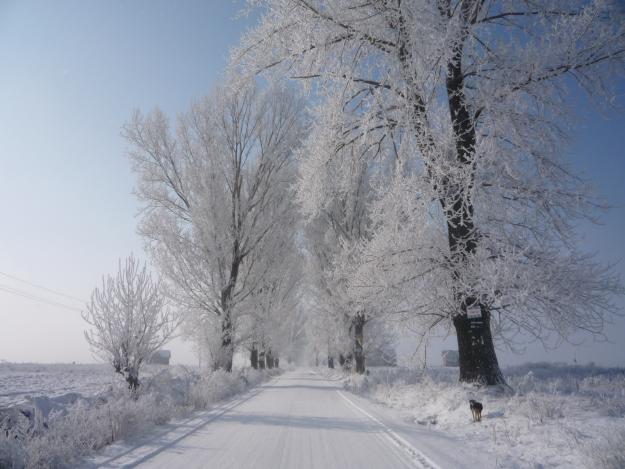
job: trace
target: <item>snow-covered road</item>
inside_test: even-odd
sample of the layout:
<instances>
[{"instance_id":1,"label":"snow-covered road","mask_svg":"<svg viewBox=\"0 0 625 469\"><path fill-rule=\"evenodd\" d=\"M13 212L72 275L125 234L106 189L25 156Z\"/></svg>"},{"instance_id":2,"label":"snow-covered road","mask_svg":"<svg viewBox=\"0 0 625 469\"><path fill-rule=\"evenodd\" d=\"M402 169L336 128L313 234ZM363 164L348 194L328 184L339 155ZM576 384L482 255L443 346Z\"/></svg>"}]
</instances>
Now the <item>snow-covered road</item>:
<instances>
[{"instance_id":1,"label":"snow-covered road","mask_svg":"<svg viewBox=\"0 0 625 469\"><path fill-rule=\"evenodd\" d=\"M186 421L174 425L138 445L127 447L115 454L109 451L97 458L90 467L181 468L185 469L202 468L236 469L249 468L317 468L321 469L346 468L431 468L444 469L458 467L484 468L494 466L485 455L471 454L459 441L415 424L406 424L391 413L340 389L336 381L329 380L310 370L299 370L286 373L243 396Z\"/></svg>"}]
</instances>

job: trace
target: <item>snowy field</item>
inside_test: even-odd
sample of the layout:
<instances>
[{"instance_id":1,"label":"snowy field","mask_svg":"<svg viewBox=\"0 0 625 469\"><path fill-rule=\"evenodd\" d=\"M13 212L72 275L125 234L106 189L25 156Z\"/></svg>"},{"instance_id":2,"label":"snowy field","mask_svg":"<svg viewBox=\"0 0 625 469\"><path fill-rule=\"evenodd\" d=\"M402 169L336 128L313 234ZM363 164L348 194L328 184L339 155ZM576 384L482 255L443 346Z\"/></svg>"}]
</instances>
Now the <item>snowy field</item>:
<instances>
[{"instance_id":1,"label":"snowy field","mask_svg":"<svg viewBox=\"0 0 625 469\"><path fill-rule=\"evenodd\" d=\"M590 467L616 469L625 467L625 369L609 369L592 366L575 366L538 363L509 368L504 371L510 389L480 389L470 385L459 385L457 368L438 368L426 370L388 369L372 369L369 376L339 376L338 371L331 374L343 380L344 388L400 411L405 422L427 428L437 429L459 438L467 446L491 455L499 468L585 468ZM469 408L468 399L479 400L484 406L482 423L473 423Z\"/></svg>"},{"instance_id":2,"label":"snowy field","mask_svg":"<svg viewBox=\"0 0 625 469\"><path fill-rule=\"evenodd\" d=\"M101 392L121 378L115 375L110 365L96 364L30 364L0 363L0 408L26 403L30 397L44 396L51 397L58 397L68 393L78 393L84 396L92 396Z\"/></svg>"}]
</instances>

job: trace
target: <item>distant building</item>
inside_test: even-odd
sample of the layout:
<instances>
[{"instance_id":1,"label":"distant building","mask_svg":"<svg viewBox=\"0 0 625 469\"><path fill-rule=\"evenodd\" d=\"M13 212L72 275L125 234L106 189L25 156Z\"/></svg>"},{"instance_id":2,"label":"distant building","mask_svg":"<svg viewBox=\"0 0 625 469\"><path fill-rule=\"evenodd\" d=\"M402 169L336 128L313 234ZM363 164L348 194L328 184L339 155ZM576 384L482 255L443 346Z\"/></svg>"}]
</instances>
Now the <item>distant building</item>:
<instances>
[{"instance_id":1,"label":"distant building","mask_svg":"<svg viewBox=\"0 0 625 469\"><path fill-rule=\"evenodd\" d=\"M442 353L442 358L443 366L450 367L455 367L459 366L459 354L457 350L443 350Z\"/></svg>"},{"instance_id":2,"label":"distant building","mask_svg":"<svg viewBox=\"0 0 625 469\"><path fill-rule=\"evenodd\" d=\"M171 356L171 352L168 350L159 350L155 352L154 352L150 358L149 361L150 364L154 364L169 365L169 363Z\"/></svg>"}]
</instances>

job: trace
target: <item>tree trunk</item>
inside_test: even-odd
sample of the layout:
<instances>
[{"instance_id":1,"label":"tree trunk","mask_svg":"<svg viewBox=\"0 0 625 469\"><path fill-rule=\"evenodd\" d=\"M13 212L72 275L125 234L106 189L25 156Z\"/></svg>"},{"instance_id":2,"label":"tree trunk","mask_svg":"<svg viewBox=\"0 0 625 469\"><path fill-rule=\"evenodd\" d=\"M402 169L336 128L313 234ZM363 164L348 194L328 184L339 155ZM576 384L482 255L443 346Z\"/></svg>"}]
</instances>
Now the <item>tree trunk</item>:
<instances>
[{"instance_id":1,"label":"tree trunk","mask_svg":"<svg viewBox=\"0 0 625 469\"><path fill-rule=\"evenodd\" d=\"M330 356L328 356L328 368L333 369L334 369L334 357Z\"/></svg>"},{"instance_id":2,"label":"tree trunk","mask_svg":"<svg viewBox=\"0 0 625 469\"><path fill-rule=\"evenodd\" d=\"M488 385L504 384L505 381L499 367L490 328L490 313L481 305L482 318L470 318L465 314L455 316L453 320L457 336L459 355L460 381L478 383Z\"/></svg>"},{"instance_id":3,"label":"tree trunk","mask_svg":"<svg viewBox=\"0 0 625 469\"><path fill-rule=\"evenodd\" d=\"M349 371L352 369L353 359L353 354L349 354L345 356L341 355L340 356L342 359L342 367L345 371Z\"/></svg>"},{"instance_id":4,"label":"tree trunk","mask_svg":"<svg viewBox=\"0 0 625 469\"><path fill-rule=\"evenodd\" d=\"M222 342L221 346L219 367L228 372L232 372L232 366L234 351L234 329L232 321L231 303L232 293L237 281L241 259L239 249L239 240L235 237L233 245L232 262L230 272L230 276L228 284L221 290L221 308L223 312L222 323Z\"/></svg>"},{"instance_id":5,"label":"tree trunk","mask_svg":"<svg viewBox=\"0 0 625 469\"><path fill-rule=\"evenodd\" d=\"M432 186L439 195L439 200L447 221L450 255L456 267L451 272L454 281L459 314L453 318L458 340L461 367L460 380L470 382L485 378L487 382L504 381L499 368L490 329L490 317L481 305L484 318L482 329L472 328L466 314L466 305L471 303L466 293L459 289L468 283L460 275L463 264L476 251L479 235L474 219L474 208L471 198L478 161L475 154L476 142L476 113L468 105L465 93L464 72L462 67L463 47L469 33L470 27L480 9L475 7L475 1L460 2L460 26L452 54L447 64L446 85L448 105L455 143L456 158L449 174L445 177L436 177L436 173L426 166L426 171L432 178ZM409 98L412 104L416 124L414 129L420 151L424 154L436 155L437 145L427 127L427 111L425 102L411 72L409 33L407 24L400 14L398 25L399 39L398 56L404 77L410 89ZM456 174L463 175L458 181Z\"/></svg>"},{"instance_id":6,"label":"tree trunk","mask_svg":"<svg viewBox=\"0 0 625 469\"><path fill-rule=\"evenodd\" d=\"M126 375L126 380L131 391L134 392L138 389L139 385L140 385L138 376L138 372L132 371L128 371Z\"/></svg>"},{"instance_id":7,"label":"tree trunk","mask_svg":"<svg viewBox=\"0 0 625 469\"><path fill-rule=\"evenodd\" d=\"M265 355L266 365L268 369L272 369L274 364L273 361L273 357L271 351L272 350L268 350Z\"/></svg>"},{"instance_id":8,"label":"tree trunk","mask_svg":"<svg viewBox=\"0 0 625 469\"><path fill-rule=\"evenodd\" d=\"M357 374L365 374L365 358L363 345L364 343L364 327L366 322L366 318L364 312L358 312L352 320L352 324L354 331L354 343L353 352L355 364L355 370Z\"/></svg>"},{"instance_id":9,"label":"tree trunk","mask_svg":"<svg viewBox=\"0 0 625 469\"><path fill-rule=\"evenodd\" d=\"M469 176L455 182L452 174L443 184L443 194L452 194L451 200L442 198L441 203L447 218L449 247L452 259L460 268L452 273L457 285L467 285L460 272L467 259L476 252L480 236L478 228L475 224L474 207L471 195L478 162L475 152L477 139L476 132L476 116L468 104L465 92L465 75L462 68L463 46L469 35L469 28L479 10L474 2L462 2L460 10L461 28L447 67L446 85L448 104L455 141L457 169ZM466 292L460 290L455 293L461 313L452 319L457 333L460 367L460 382L478 382L490 385L505 383L498 364L490 327L490 313L483 304L479 304L479 296L467 296ZM479 307L480 318L472 318L467 315L467 306Z\"/></svg>"},{"instance_id":10,"label":"tree trunk","mask_svg":"<svg viewBox=\"0 0 625 469\"><path fill-rule=\"evenodd\" d=\"M254 369L258 369L259 364L258 361L258 350L254 345L251 350L250 356L251 366Z\"/></svg>"},{"instance_id":11,"label":"tree trunk","mask_svg":"<svg viewBox=\"0 0 625 469\"><path fill-rule=\"evenodd\" d=\"M231 318L230 311L226 309L222 321L222 340L218 365L218 367L228 372L232 372L233 352L233 326Z\"/></svg>"}]
</instances>

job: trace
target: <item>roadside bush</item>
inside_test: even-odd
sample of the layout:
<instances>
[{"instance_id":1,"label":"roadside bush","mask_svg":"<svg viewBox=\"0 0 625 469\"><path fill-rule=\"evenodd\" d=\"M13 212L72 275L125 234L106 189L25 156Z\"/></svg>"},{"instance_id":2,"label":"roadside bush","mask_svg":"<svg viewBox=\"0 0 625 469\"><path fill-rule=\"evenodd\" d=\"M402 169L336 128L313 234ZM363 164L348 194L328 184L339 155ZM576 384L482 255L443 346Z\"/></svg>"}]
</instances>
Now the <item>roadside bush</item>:
<instances>
[{"instance_id":1,"label":"roadside bush","mask_svg":"<svg viewBox=\"0 0 625 469\"><path fill-rule=\"evenodd\" d=\"M24 448L15 437L5 434L0 434L0 468L13 469L23 468L26 464L26 456L24 452Z\"/></svg>"},{"instance_id":2,"label":"roadside bush","mask_svg":"<svg viewBox=\"0 0 625 469\"><path fill-rule=\"evenodd\" d=\"M57 469L74 466L83 458L113 442L144 433L155 426L164 424L175 418L183 417L194 410L204 409L211 404L238 394L281 372L277 370L262 372L254 370L235 371L231 373L216 370L205 377L183 368L177 370L167 369L147 380L137 393L130 392L124 384L95 399L78 399L67 407L55 409L48 414L35 407L30 428L17 434L7 431L0 435L0 469Z\"/></svg>"},{"instance_id":3,"label":"roadside bush","mask_svg":"<svg viewBox=\"0 0 625 469\"><path fill-rule=\"evenodd\" d=\"M458 368L409 369L405 368L385 369L370 368L369 376L342 376L343 387L401 411L405 422L426 426L434 426L441 431L448 432L478 450L491 453L501 467L591 467L612 469L625 467L625 370L616 368L602 368L595 366L537 363L505 369L504 374L510 388L477 386L458 382ZM468 405L468 399L476 399L484 404L483 419L479 424L474 423Z\"/></svg>"},{"instance_id":4,"label":"roadside bush","mask_svg":"<svg viewBox=\"0 0 625 469\"><path fill-rule=\"evenodd\" d=\"M625 430L615 432L606 433L604 437L586 446L585 451L587 455L587 461L588 467L595 467L603 469L621 469L625 467Z\"/></svg>"}]
</instances>

